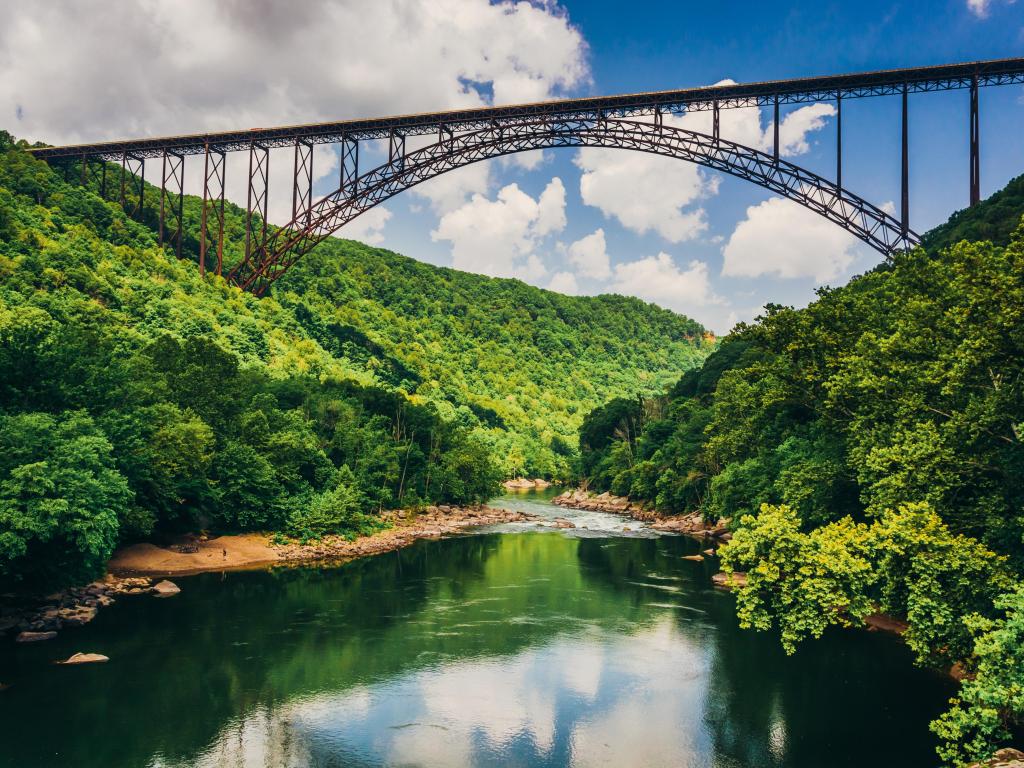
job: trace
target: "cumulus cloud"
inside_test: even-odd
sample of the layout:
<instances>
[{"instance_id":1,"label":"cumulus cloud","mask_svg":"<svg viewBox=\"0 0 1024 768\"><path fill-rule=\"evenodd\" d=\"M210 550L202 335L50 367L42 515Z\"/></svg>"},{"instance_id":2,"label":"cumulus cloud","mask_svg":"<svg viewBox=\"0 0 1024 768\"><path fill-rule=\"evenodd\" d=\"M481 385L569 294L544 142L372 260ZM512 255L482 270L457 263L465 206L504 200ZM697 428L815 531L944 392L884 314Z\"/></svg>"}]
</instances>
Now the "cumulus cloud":
<instances>
[{"instance_id":1,"label":"cumulus cloud","mask_svg":"<svg viewBox=\"0 0 1024 768\"><path fill-rule=\"evenodd\" d=\"M583 148L577 153L576 164L581 169L580 192L585 204L598 208L606 217L616 219L626 228L639 234L653 231L669 242L677 243L696 238L707 230L708 224L700 201L717 193L719 177L693 164L676 162L655 155L612 149ZM726 109L720 112L720 134L723 138L764 151L770 150L774 142L774 120L764 124L760 107ZM780 152L786 156L801 155L809 150L808 136L825 126L827 118L835 114L835 108L828 104L813 104L790 111L780 122ZM710 111L695 111L679 116L665 116L666 125L707 134L712 132L712 115Z\"/></svg>"},{"instance_id":2,"label":"cumulus cloud","mask_svg":"<svg viewBox=\"0 0 1024 768\"><path fill-rule=\"evenodd\" d=\"M544 277L548 271L534 251L543 237L560 231L565 225L565 190L560 178L554 177L536 200L513 183L503 187L494 200L477 193L465 204L443 215L431 236L434 241L448 241L451 245L452 264L455 268L499 277L515 277L534 282Z\"/></svg>"},{"instance_id":3,"label":"cumulus cloud","mask_svg":"<svg viewBox=\"0 0 1024 768\"><path fill-rule=\"evenodd\" d=\"M611 276L610 260L606 248L605 234L603 228L599 228L594 232L572 243L567 250L568 261L576 268L580 275L599 280L604 280Z\"/></svg>"},{"instance_id":4,"label":"cumulus cloud","mask_svg":"<svg viewBox=\"0 0 1024 768\"><path fill-rule=\"evenodd\" d=\"M616 149L584 148L578 152L575 163L581 169L580 194L585 204L599 209L606 217L617 219L622 226L638 234L654 231L670 242L677 243L694 238L708 228L703 209L683 210L717 188L717 181L692 164L673 161L659 156Z\"/></svg>"},{"instance_id":5,"label":"cumulus cloud","mask_svg":"<svg viewBox=\"0 0 1024 768\"><path fill-rule=\"evenodd\" d=\"M636 296L680 312L689 313L696 307L723 304L723 299L715 294L710 283L707 263L699 260L691 260L685 269L680 269L669 254L661 252L655 256L618 264L614 267L614 276L610 286L617 292Z\"/></svg>"},{"instance_id":6,"label":"cumulus cloud","mask_svg":"<svg viewBox=\"0 0 1024 768\"><path fill-rule=\"evenodd\" d=\"M383 230L385 225L393 215L385 206L378 206L367 211L341 228L338 232L338 236L355 240L374 245L380 244L384 241Z\"/></svg>"},{"instance_id":7,"label":"cumulus cloud","mask_svg":"<svg viewBox=\"0 0 1024 768\"><path fill-rule=\"evenodd\" d=\"M269 126L544 99L562 94L588 80L585 42L555 2L538 3L477 0L312 0L300 3L181 0L127 0L117 5L117 44L111 44L109 4L99 0L37 4L0 0L0 123L20 137L57 144ZM438 210L451 210L488 185L488 169L486 165L440 178L422 191ZM275 222L289 217L291 157L272 158L271 209ZM228 171L229 197L244 204L246 159L237 152ZM326 153L315 166L324 186L335 168ZM199 167L191 163L186 175L190 191L198 190Z\"/></svg>"},{"instance_id":8,"label":"cumulus cloud","mask_svg":"<svg viewBox=\"0 0 1024 768\"><path fill-rule=\"evenodd\" d=\"M992 6L996 0L967 0L967 7L969 11L979 18L987 18L990 12ZM1014 4L1017 0L1005 0L1006 4L1010 5Z\"/></svg>"},{"instance_id":9,"label":"cumulus cloud","mask_svg":"<svg viewBox=\"0 0 1024 768\"><path fill-rule=\"evenodd\" d=\"M577 295L579 292L576 278L573 273L565 271L559 271L553 275L548 286L549 290L568 295Z\"/></svg>"},{"instance_id":10,"label":"cumulus cloud","mask_svg":"<svg viewBox=\"0 0 1024 768\"><path fill-rule=\"evenodd\" d=\"M736 277L756 277L764 275L776 275L786 278L809 277L820 283L836 278L847 271L856 257L859 241L851 235L823 217L789 200L775 197L747 209L745 219L739 223L723 249L724 260L722 275Z\"/></svg>"}]
</instances>

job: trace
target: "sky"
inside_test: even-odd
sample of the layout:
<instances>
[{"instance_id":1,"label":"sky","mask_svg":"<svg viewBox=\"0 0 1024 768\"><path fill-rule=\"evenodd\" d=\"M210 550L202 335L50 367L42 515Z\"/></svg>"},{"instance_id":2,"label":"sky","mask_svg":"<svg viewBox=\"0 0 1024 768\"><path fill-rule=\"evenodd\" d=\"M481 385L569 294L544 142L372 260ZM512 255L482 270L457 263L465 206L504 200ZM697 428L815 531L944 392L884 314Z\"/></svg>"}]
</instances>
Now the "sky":
<instances>
[{"instance_id":1,"label":"sky","mask_svg":"<svg viewBox=\"0 0 1024 768\"><path fill-rule=\"evenodd\" d=\"M0 127L20 138L57 144L283 125L579 96L611 94L1024 56L1024 0L926 0L838 2L688 2L421 0L106 0L0 0ZM556 149L501 158L450 172L370 210L338 232L427 262L494 276L519 278L533 285L571 294L620 293L634 295L695 318L719 334L753 318L767 302L803 306L821 285L840 285L879 262L879 255L832 223L751 183L678 160L610 149ZM968 197L968 134L967 91L910 96L910 213L912 229L923 233L966 205ZM843 117L844 187L886 209L899 199L899 97L845 101ZM1005 86L981 91L981 194L989 195L1024 170L1024 86ZM828 178L834 177L835 125L833 104L783 107L780 126L785 157ZM722 136L752 146L769 147L773 115L753 108L722 111ZM283 224L290 218L292 155L285 148L271 153L270 219ZM315 151L316 196L337 188L338 152L325 144ZM227 195L244 205L247 156L237 152L229 159ZM670 118L679 127L708 131L706 112ZM382 147L364 141L361 170L382 159ZM186 165L186 191L198 192L201 170Z\"/></svg>"}]
</instances>

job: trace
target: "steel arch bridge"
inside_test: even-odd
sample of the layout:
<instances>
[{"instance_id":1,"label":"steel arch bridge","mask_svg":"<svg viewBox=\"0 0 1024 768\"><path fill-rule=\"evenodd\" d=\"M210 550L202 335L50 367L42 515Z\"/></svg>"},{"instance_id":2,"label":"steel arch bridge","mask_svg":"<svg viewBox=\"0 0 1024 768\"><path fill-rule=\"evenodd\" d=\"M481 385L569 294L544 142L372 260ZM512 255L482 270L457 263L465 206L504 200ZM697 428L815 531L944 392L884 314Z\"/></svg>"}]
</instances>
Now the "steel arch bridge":
<instances>
[{"instance_id":1,"label":"steel arch bridge","mask_svg":"<svg viewBox=\"0 0 1024 768\"><path fill-rule=\"evenodd\" d=\"M118 198L131 215L141 214L145 203L145 159L160 159L159 237L181 256L185 156L203 154L203 200L199 250L199 269L205 273L209 252L214 270L242 288L261 296L290 266L328 236L369 209L422 182L473 163L520 152L561 147L594 147L627 149L688 161L752 182L808 208L858 237L886 257L917 244L920 238L909 226L909 168L908 107L910 93L968 89L969 199L972 205L980 199L979 87L1024 82L1024 58L902 70L549 102L536 104L224 133L33 149L37 156L62 165L66 174L76 173L83 184L92 178L107 196L108 161L120 162ZM902 97L902 193L899 219L844 188L842 184L842 108L844 99L888 95ZM832 181L779 157L780 105L832 101L837 105L836 179ZM225 267L223 259L225 153L249 151L245 254L240 263ZM720 135L720 109L751 107L774 107L774 142L771 154L733 142ZM271 148L295 147L291 221L282 228L270 227L266 219ZM338 145L341 159L338 189L316 201L313 195L313 146L325 143ZM710 135L665 124L664 115L702 110L712 111ZM387 141L388 161L364 173L359 173L359 142L372 139ZM437 136L430 144L406 152L406 136Z\"/></svg>"}]
</instances>

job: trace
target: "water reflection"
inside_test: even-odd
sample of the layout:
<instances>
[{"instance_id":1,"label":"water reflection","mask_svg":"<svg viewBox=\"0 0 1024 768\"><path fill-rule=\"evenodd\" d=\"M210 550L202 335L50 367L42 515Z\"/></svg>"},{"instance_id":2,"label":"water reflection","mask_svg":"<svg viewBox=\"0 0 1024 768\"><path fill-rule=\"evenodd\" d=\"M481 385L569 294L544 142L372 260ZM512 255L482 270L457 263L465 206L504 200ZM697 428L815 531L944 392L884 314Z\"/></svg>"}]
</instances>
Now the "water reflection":
<instances>
[{"instance_id":1,"label":"water reflection","mask_svg":"<svg viewBox=\"0 0 1024 768\"><path fill-rule=\"evenodd\" d=\"M865 735L893 764L934 765L926 722L941 709L950 688L945 681L911 669L906 650L888 638L841 631L787 659L774 638L738 631L728 597L706 588L707 565L680 559L697 544L681 538L573 538L551 532L471 536L432 542L336 569L200 576L182 581L183 593L172 600L124 600L81 631L63 633L53 645L7 647L0 656L0 679L15 684L0 696L0 721L8 728L0 765L146 766L231 768L422 765L793 767L860 766L868 756ZM80 669L54 668L46 662L75 650L100 650L112 658L108 665Z\"/></svg>"}]
</instances>

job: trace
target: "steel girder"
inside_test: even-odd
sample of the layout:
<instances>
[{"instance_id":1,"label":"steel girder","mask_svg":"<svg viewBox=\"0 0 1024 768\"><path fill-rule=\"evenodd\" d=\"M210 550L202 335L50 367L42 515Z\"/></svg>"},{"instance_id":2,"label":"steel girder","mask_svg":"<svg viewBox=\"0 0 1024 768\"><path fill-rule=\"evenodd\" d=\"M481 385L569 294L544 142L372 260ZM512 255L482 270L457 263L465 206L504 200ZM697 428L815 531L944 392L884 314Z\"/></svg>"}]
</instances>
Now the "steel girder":
<instances>
[{"instance_id":1,"label":"steel girder","mask_svg":"<svg viewBox=\"0 0 1024 768\"><path fill-rule=\"evenodd\" d=\"M207 145L204 160L204 177L201 218L199 267L201 275L205 275L208 253L210 246L210 230L212 224L213 232L213 247L216 259L215 264L215 274L221 275L223 264L225 183L226 156L224 152L212 149Z\"/></svg>"},{"instance_id":2,"label":"steel girder","mask_svg":"<svg viewBox=\"0 0 1024 768\"><path fill-rule=\"evenodd\" d=\"M160 158L166 149L181 154L204 154L208 145L222 151L246 151L255 142L266 148L292 147L298 138L318 145L370 139L388 140L398 133L404 136L435 134L446 129L461 132L485 130L498 124L513 125L536 120L595 120L600 118L626 118L671 113L744 107L810 103L845 99L903 94L904 87L910 94L1018 83L1024 83L1024 57L882 71L596 97L399 116L203 134L84 144L64 147L44 147L28 150L43 159L79 158L84 154L118 162L126 152L138 157Z\"/></svg>"},{"instance_id":3,"label":"steel girder","mask_svg":"<svg viewBox=\"0 0 1024 768\"><path fill-rule=\"evenodd\" d=\"M260 294L315 245L364 212L407 189L456 168L508 154L559 147L592 147L630 149L693 162L752 182L800 204L840 226L887 257L919 243L919 237L891 215L845 189L801 167L752 148L718 137L663 125L660 121L650 123L601 117L597 119L526 121L514 125L496 124L472 133L440 134L440 141L386 162L342 186L294 218L290 225L272 232L261 246L229 276L240 287Z\"/></svg>"},{"instance_id":4,"label":"steel girder","mask_svg":"<svg viewBox=\"0 0 1024 768\"><path fill-rule=\"evenodd\" d=\"M130 218L142 218L144 207L145 185L145 158L126 153L121 155L120 182L120 204Z\"/></svg>"},{"instance_id":5,"label":"steel girder","mask_svg":"<svg viewBox=\"0 0 1024 768\"><path fill-rule=\"evenodd\" d=\"M161 246L166 243L172 245L177 258L181 258L182 244L182 225L185 159L183 155L165 152L162 162L158 240ZM173 227L169 220L173 218Z\"/></svg>"}]
</instances>

